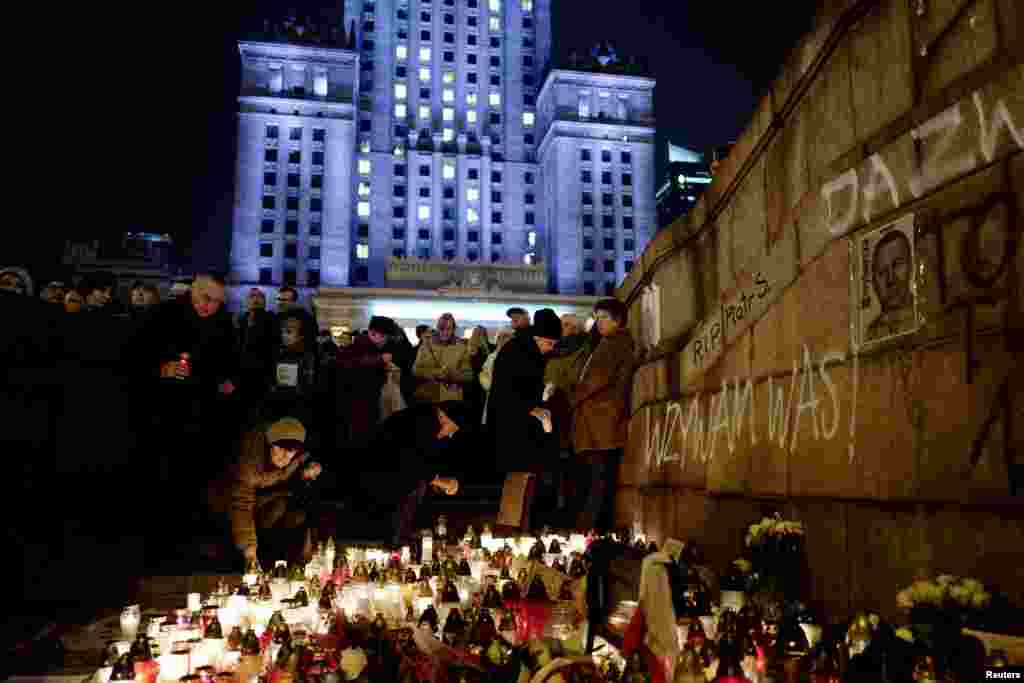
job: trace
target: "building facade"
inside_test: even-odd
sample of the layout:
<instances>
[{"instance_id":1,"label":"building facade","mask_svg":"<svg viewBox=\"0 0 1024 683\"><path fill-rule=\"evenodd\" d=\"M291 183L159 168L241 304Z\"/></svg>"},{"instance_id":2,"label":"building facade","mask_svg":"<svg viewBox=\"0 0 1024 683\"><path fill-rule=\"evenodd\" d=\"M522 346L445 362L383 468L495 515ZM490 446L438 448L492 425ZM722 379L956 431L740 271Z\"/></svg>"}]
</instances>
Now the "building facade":
<instances>
[{"instance_id":1,"label":"building facade","mask_svg":"<svg viewBox=\"0 0 1024 683\"><path fill-rule=\"evenodd\" d=\"M702 154L669 143L669 160L666 169L666 179L656 193L656 200L659 229L666 227L692 209L712 180L712 176L709 165ZM710 156L715 157L716 151Z\"/></svg>"},{"instance_id":2,"label":"building facade","mask_svg":"<svg viewBox=\"0 0 1024 683\"><path fill-rule=\"evenodd\" d=\"M239 103L238 186L231 256L232 277L238 286L292 284L309 291L325 287L388 287L395 260L471 265L545 267L547 292L565 295L592 295L609 292L628 270L656 227L654 189L652 79L603 69L608 60L568 69L551 69L551 0L344 0L348 39L323 45L276 39L240 42L244 78Z\"/></svg>"}]
</instances>

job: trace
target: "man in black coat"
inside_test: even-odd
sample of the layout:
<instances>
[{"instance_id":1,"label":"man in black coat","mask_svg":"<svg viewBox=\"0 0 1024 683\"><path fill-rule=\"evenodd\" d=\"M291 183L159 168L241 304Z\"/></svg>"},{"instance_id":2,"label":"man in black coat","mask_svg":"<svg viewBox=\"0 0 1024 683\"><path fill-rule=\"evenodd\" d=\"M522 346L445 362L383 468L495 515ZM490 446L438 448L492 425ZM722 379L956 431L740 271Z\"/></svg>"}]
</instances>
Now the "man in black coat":
<instances>
[{"instance_id":1,"label":"man in black coat","mask_svg":"<svg viewBox=\"0 0 1024 683\"><path fill-rule=\"evenodd\" d=\"M133 342L132 357L141 376L148 380L154 401L155 434L154 450L161 455L160 479L168 483L174 478L171 467L182 475L181 485L195 490L205 475L218 469L222 457L228 452L227 441L234 437L231 417L219 396L229 396L234 392L238 369L234 329L230 316L224 309L225 283L222 276L205 273L197 275L189 292L159 305L138 332Z\"/></svg>"},{"instance_id":2,"label":"man in black coat","mask_svg":"<svg viewBox=\"0 0 1024 683\"><path fill-rule=\"evenodd\" d=\"M492 387L488 404L487 424L494 435L498 472L523 471L541 471L546 465L545 460L551 445L550 414L543 406L545 355L553 350L561 336L561 322L552 309L541 309L535 313L533 326L517 331L515 335L500 351L495 362Z\"/></svg>"},{"instance_id":3,"label":"man in black coat","mask_svg":"<svg viewBox=\"0 0 1024 683\"><path fill-rule=\"evenodd\" d=\"M266 309L266 297L260 289L252 288L247 297L247 311L238 317L239 381L238 389L242 399L254 414L268 391L272 377L274 358L281 341L280 327L276 315Z\"/></svg>"}]
</instances>

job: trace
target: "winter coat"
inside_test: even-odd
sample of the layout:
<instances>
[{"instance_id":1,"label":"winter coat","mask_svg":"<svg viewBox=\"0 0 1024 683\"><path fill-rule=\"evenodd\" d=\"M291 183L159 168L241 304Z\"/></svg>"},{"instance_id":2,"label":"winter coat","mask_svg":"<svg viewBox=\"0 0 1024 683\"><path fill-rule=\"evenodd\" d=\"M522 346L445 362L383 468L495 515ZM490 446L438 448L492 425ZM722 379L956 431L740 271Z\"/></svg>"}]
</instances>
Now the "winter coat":
<instances>
[{"instance_id":1,"label":"winter coat","mask_svg":"<svg viewBox=\"0 0 1024 683\"><path fill-rule=\"evenodd\" d=\"M548 378L567 392L571 409L572 446L577 453L590 450L606 450L622 448L626 445L628 417L628 401L634 363L634 343L628 331L621 329L613 335L603 338L595 345L593 339L586 341L580 349L557 368Z\"/></svg>"},{"instance_id":2,"label":"winter coat","mask_svg":"<svg viewBox=\"0 0 1024 683\"><path fill-rule=\"evenodd\" d=\"M497 469L501 471L532 471L543 468L551 438L545 433L539 420L529 414L531 410L542 406L545 360L529 330L520 330L499 352L494 364L493 377L487 408L487 425L494 437Z\"/></svg>"},{"instance_id":3,"label":"winter coat","mask_svg":"<svg viewBox=\"0 0 1024 683\"><path fill-rule=\"evenodd\" d=\"M222 309L208 318L199 317L191 303L190 296L187 292L179 298L159 304L151 317L146 320L133 341L133 355L142 372L151 377L158 377L162 363L180 360L182 353L190 353L191 377L179 382L182 386L192 386L206 390L214 389L225 380L237 378L238 365L235 351L234 328L229 314Z\"/></svg>"},{"instance_id":4,"label":"winter coat","mask_svg":"<svg viewBox=\"0 0 1024 683\"><path fill-rule=\"evenodd\" d=\"M275 314L266 311L250 312L239 315L237 333L239 358L241 370L249 377L258 378L265 382L271 379L273 360L275 351L280 344L281 336L279 323Z\"/></svg>"},{"instance_id":5,"label":"winter coat","mask_svg":"<svg viewBox=\"0 0 1024 683\"><path fill-rule=\"evenodd\" d=\"M416 398L419 402L436 403L453 400L461 401L464 397L464 386L474 380L473 370L468 345L464 340L456 339L446 344L434 339L429 340L423 339L414 366L414 376L423 382L416 389Z\"/></svg>"},{"instance_id":6,"label":"winter coat","mask_svg":"<svg viewBox=\"0 0 1024 683\"><path fill-rule=\"evenodd\" d=\"M369 437L379 420L380 393L386 378L386 365L382 358L383 350L375 345L365 333L356 337L350 345L339 349L336 359L335 392L337 399L337 407L348 423L347 433L342 438L349 442L362 443Z\"/></svg>"},{"instance_id":7,"label":"winter coat","mask_svg":"<svg viewBox=\"0 0 1024 683\"><path fill-rule=\"evenodd\" d=\"M302 465L301 459L296 458L284 469L275 468L270 459L270 445L267 439L265 429L261 427L246 433L242 439L240 455L237 461L228 467L225 472L208 487L208 502L212 510L230 517L232 536L236 546L241 550L257 544L257 535L254 514L261 499L288 495L286 484Z\"/></svg>"},{"instance_id":8,"label":"winter coat","mask_svg":"<svg viewBox=\"0 0 1024 683\"><path fill-rule=\"evenodd\" d=\"M553 384L558 386L559 380L563 373L567 372L571 375L576 353L590 337L586 332L562 338L555 348L553 356L549 358L545 367L545 384ZM572 436L571 421L572 407L567 392L563 389L555 392L549 400L548 407L551 412L555 430L558 435L560 450L567 451L572 448Z\"/></svg>"}]
</instances>

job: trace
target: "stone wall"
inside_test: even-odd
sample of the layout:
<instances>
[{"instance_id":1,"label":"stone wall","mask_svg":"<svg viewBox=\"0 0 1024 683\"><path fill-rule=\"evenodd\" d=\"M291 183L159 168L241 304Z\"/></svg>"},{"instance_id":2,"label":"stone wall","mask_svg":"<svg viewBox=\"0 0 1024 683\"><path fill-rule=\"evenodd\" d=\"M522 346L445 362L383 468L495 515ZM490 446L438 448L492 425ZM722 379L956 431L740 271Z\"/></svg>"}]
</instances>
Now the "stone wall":
<instances>
[{"instance_id":1,"label":"stone wall","mask_svg":"<svg viewBox=\"0 0 1024 683\"><path fill-rule=\"evenodd\" d=\"M834 615L863 607L895 615L895 592L920 573L965 573L997 586L1024 605L1020 568L1024 553L1024 350L1021 299L1024 211L1024 39L1024 8L1010 0L879 0L822 2L813 31L801 40L697 208L655 237L617 294L630 303L630 328L645 350L634 379L629 446L621 473L617 512L620 524L638 524L650 535L696 538L720 568L741 553L746 525L775 510L807 524L812 601ZM882 234L897 233L885 245L875 248Z\"/></svg>"}]
</instances>

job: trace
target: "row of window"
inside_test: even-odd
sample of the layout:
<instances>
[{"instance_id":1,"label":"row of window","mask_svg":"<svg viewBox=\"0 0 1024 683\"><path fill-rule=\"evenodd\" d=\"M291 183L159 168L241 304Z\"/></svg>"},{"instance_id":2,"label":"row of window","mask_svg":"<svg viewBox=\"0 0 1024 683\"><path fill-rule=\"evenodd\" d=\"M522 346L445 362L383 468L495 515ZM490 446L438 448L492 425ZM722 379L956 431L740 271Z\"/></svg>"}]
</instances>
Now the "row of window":
<instances>
[{"instance_id":1,"label":"row of window","mask_svg":"<svg viewBox=\"0 0 1024 683\"><path fill-rule=\"evenodd\" d=\"M614 228L615 218L613 214L602 214L602 228L609 229ZM583 227L594 228L594 214L585 212L582 216L582 221ZM634 226L633 217L629 216L622 216L623 230L632 230Z\"/></svg>"},{"instance_id":2,"label":"row of window","mask_svg":"<svg viewBox=\"0 0 1024 683\"><path fill-rule=\"evenodd\" d=\"M372 14L376 8L376 4L375 0L364 0L363 7L363 12ZM497 13L501 13L501 0L488 0L488 6L491 12ZM533 0L519 0L522 11L528 13L533 11ZM466 7L474 10L478 8L478 0L466 0ZM455 0L443 0L443 5L451 7L455 7ZM402 2L399 8L399 12L408 10L407 2ZM420 0L420 5L429 5L432 0Z\"/></svg>"},{"instance_id":3,"label":"row of window","mask_svg":"<svg viewBox=\"0 0 1024 683\"><path fill-rule=\"evenodd\" d=\"M311 287L320 287L320 269L308 269L306 272L306 286ZM273 285L273 268L266 267L259 270L259 284L264 285ZM298 284L297 279L297 272L293 269L284 269L282 285L295 286ZM367 279L364 274L363 280Z\"/></svg>"},{"instance_id":4,"label":"row of window","mask_svg":"<svg viewBox=\"0 0 1024 683\"><path fill-rule=\"evenodd\" d=\"M363 77L360 82L360 88L361 92L366 93L372 92L374 88L374 82L372 76L363 73ZM468 72L466 75L466 83L470 85L476 85L480 82L477 72ZM535 85L535 78L530 74L524 74L522 77L522 83L524 87L531 88ZM523 99L525 106L533 106L535 103L535 95L530 93L524 93ZM491 86L500 86L501 79L499 74L491 74L490 80ZM450 63L454 61L454 57L448 60L447 55L452 53L445 53L446 56L445 61Z\"/></svg>"},{"instance_id":5,"label":"row of window","mask_svg":"<svg viewBox=\"0 0 1024 683\"><path fill-rule=\"evenodd\" d=\"M584 272L595 272L595 260L591 258L585 258L583 264L583 268ZM608 259L603 261L603 272L608 273L615 273L615 264L614 260Z\"/></svg>"},{"instance_id":6,"label":"row of window","mask_svg":"<svg viewBox=\"0 0 1024 683\"><path fill-rule=\"evenodd\" d=\"M480 189L471 187L466 189L466 200L472 202L480 201ZM407 187L403 185L393 185L393 194L394 198L405 198L407 194ZM450 200L455 200L455 188L447 185L443 190L443 199ZM495 190L491 190L491 202L496 204L503 203L503 192ZM418 189L418 197L423 198L431 198L431 187L425 186ZM369 185L361 182L356 192L361 196L369 196ZM524 193L524 201L525 205L535 205L535 196L531 193ZM527 213L528 216L532 217L532 213Z\"/></svg>"},{"instance_id":7,"label":"row of window","mask_svg":"<svg viewBox=\"0 0 1024 683\"><path fill-rule=\"evenodd\" d=\"M267 124L265 128L265 137L268 139L279 139L280 131L278 124ZM301 141L303 134L303 127L289 127L289 140L294 141ZM325 142L326 130L322 128L312 128L312 138L313 142Z\"/></svg>"},{"instance_id":8,"label":"row of window","mask_svg":"<svg viewBox=\"0 0 1024 683\"><path fill-rule=\"evenodd\" d=\"M430 205L418 205L416 217L421 221L427 221L431 219L432 210ZM366 201L357 202L357 213L362 219L370 216L370 203ZM466 219L468 223L477 223L480 219L480 212L475 208L469 206L466 210ZM406 206L392 206L393 219L405 219L407 215ZM444 207L442 215L444 220L456 220L454 208ZM503 224L503 212L496 211L491 213L491 224ZM536 215L532 212L524 212L524 225L534 225Z\"/></svg>"},{"instance_id":9,"label":"row of window","mask_svg":"<svg viewBox=\"0 0 1024 683\"><path fill-rule=\"evenodd\" d=\"M273 163L279 161L279 154L277 148L268 148L264 150L264 161ZM290 164L297 164L301 163L302 155L301 150L288 150L287 161ZM312 152L311 161L314 166L323 166L325 155L323 151L316 150Z\"/></svg>"},{"instance_id":10,"label":"row of window","mask_svg":"<svg viewBox=\"0 0 1024 683\"><path fill-rule=\"evenodd\" d=\"M287 188L300 188L301 177L299 173L287 173ZM270 187L276 187L278 183L278 172L265 172L263 184ZM310 176L310 186L315 189L321 189L323 186L323 175L319 174L314 174Z\"/></svg>"},{"instance_id":11,"label":"row of window","mask_svg":"<svg viewBox=\"0 0 1024 683\"><path fill-rule=\"evenodd\" d=\"M581 171L581 182L585 184L593 184L593 174L591 170L586 169ZM601 185L611 185L613 181L613 174L609 171L605 171L601 173ZM622 186L627 187L632 186L632 174L628 173L622 173L620 180Z\"/></svg>"},{"instance_id":12,"label":"row of window","mask_svg":"<svg viewBox=\"0 0 1024 683\"><path fill-rule=\"evenodd\" d=\"M592 206L594 202L593 192L586 191L581 193L581 198L583 206ZM614 195L611 193L602 193L602 206L609 207L614 206ZM628 208L633 206L633 198L631 194L623 194L621 197L621 205Z\"/></svg>"},{"instance_id":13,"label":"row of window","mask_svg":"<svg viewBox=\"0 0 1024 683\"><path fill-rule=\"evenodd\" d=\"M418 248L415 252L418 258L425 260L430 259L433 251L428 247L424 246ZM392 256L399 258L406 258L407 254L407 250L403 247L394 247L392 250ZM469 250L466 254L466 259L471 262L475 262L480 259L480 254L474 250ZM444 250L442 253L444 260L453 261L456 257L456 250ZM499 252L491 252L491 263L499 263L502 259L502 254ZM357 247L357 258L364 259L368 258L368 250L366 256L360 256L360 251Z\"/></svg>"},{"instance_id":14,"label":"row of window","mask_svg":"<svg viewBox=\"0 0 1024 683\"><path fill-rule=\"evenodd\" d=\"M298 244L291 242L284 244L284 258L289 259L296 259L298 256ZM269 242L262 242L260 245L260 257L265 258L272 258L274 255L274 244ZM321 257L321 247L318 245L311 245L307 247L307 259L314 260L319 260Z\"/></svg>"},{"instance_id":15,"label":"row of window","mask_svg":"<svg viewBox=\"0 0 1024 683\"><path fill-rule=\"evenodd\" d=\"M418 67L417 72L418 80L424 84L431 84L433 77L433 71L428 67ZM409 69L407 64L398 64L395 68L395 79L405 79L409 77ZM442 84L447 85L454 85L456 77L455 71L445 70L442 74ZM523 101L524 106L534 106L536 95L532 92L524 92ZM491 73L489 79L490 86L501 87L501 74ZM467 84L472 85L478 84L478 74L474 72L468 72L466 76ZM430 99L431 95L429 87L423 87L419 90L421 99ZM475 106L477 94L473 92L466 95L468 106ZM491 106L500 106L500 94L491 94L490 101ZM451 90L451 99L448 99L448 88L443 93L443 102L454 102L454 90ZM366 61L362 63L363 71L373 71L373 61Z\"/></svg>"},{"instance_id":16,"label":"row of window","mask_svg":"<svg viewBox=\"0 0 1024 683\"><path fill-rule=\"evenodd\" d=\"M392 232L392 239L396 241L405 241L407 233L405 227L393 227ZM476 230L469 230L466 234L466 242L476 244L480 242L480 233ZM456 239L456 233L454 229L449 228L442 231L442 239L446 242L454 242ZM431 230L424 228L417 229L417 239L428 241L432 239ZM495 232L491 234L491 244L495 246L499 246L503 244L503 234L499 232ZM366 237L361 230L360 237Z\"/></svg>"},{"instance_id":17,"label":"row of window","mask_svg":"<svg viewBox=\"0 0 1024 683\"><path fill-rule=\"evenodd\" d=\"M603 250L607 252L613 252L615 249L615 237L605 237L603 240ZM628 252L634 251L636 242L632 239L625 239L623 242L623 251ZM594 240L590 237L583 237L583 249L591 252L594 248Z\"/></svg>"},{"instance_id":18,"label":"row of window","mask_svg":"<svg viewBox=\"0 0 1024 683\"><path fill-rule=\"evenodd\" d=\"M262 208L268 210L274 210L278 208L277 196L273 195L268 195L264 194L262 201ZM296 211L300 210L300 197L287 197L285 200L285 208L289 211ZM312 212L321 212L323 209L323 200L319 197L311 197L309 200L309 210Z\"/></svg>"},{"instance_id":19,"label":"row of window","mask_svg":"<svg viewBox=\"0 0 1024 683\"><path fill-rule=\"evenodd\" d=\"M632 161L632 156L630 151L620 151L620 163L623 165L631 165ZM588 148L580 148L580 160L585 162L588 161L592 161L592 151ZM612 163L612 151L605 149L601 151L601 161L604 163Z\"/></svg>"},{"instance_id":20,"label":"row of window","mask_svg":"<svg viewBox=\"0 0 1024 683\"><path fill-rule=\"evenodd\" d=\"M444 163L442 171L444 179L451 180L455 178L455 164ZM362 175L369 175L371 170L370 159L360 159L358 163L358 172ZM407 173L407 164L397 162L394 166L394 176L403 178ZM504 175L502 171L492 169L491 176L491 182L495 184L502 184ZM420 177L430 177L432 168L430 164L421 164L418 168ZM470 167L467 171L467 180L479 180L480 172L478 168ZM535 173L526 171L523 175L523 183L532 186L535 182Z\"/></svg>"},{"instance_id":21,"label":"row of window","mask_svg":"<svg viewBox=\"0 0 1024 683\"><path fill-rule=\"evenodd\" d=\"M277 228L277 221L273 219L263 219L261 223L261 234L272 234L276 232ZM299 220L290 219L285 221L285 235L293 236L297 236L299 232ZM322 224L317 221L312 221L308 227L308 234L311 236L322 236Z\"/></svg>"}]
</instances>

